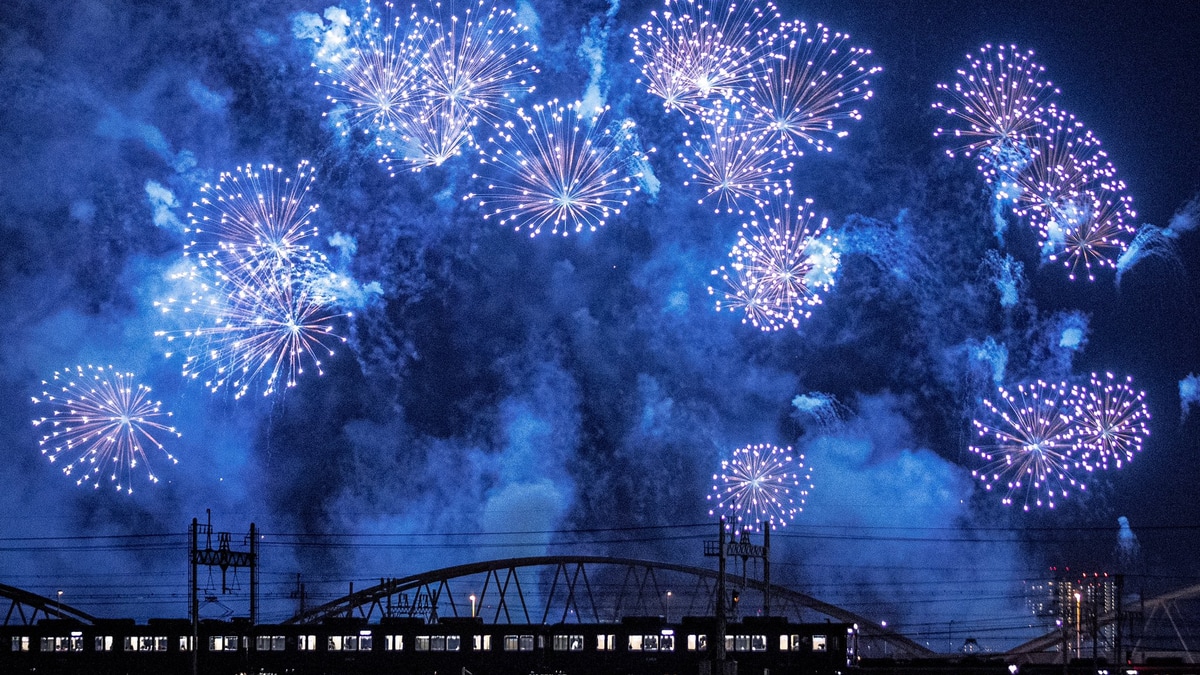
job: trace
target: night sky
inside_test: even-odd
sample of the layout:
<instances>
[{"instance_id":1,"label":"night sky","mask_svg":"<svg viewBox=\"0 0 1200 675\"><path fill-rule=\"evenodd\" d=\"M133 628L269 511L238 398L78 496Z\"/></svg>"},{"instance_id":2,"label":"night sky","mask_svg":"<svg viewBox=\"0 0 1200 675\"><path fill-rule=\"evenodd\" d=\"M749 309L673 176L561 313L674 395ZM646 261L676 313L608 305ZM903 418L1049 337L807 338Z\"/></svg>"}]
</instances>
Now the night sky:
<instances>
[{"instance_id":1,"label":"night sky","mask_svg":"<svg viewBox=\"0 0 1200 675\"><path fill-rule=\"evenodd\" d=\"M804 511L773 540L778 581L918 635L953 619L995 649L1013 644L1025 619L1021 581L1048 577L1050 566L1113 570L1118 516L1126 516L1139 540L1146 596L1198 582L1200 420L1180 397L1180 381L1200 370L1200 238L1195 231L1200 183L1200 54L1193 48L1200 9L1195 3L838 1L781 2L782 15L850 33L883 68L847 137L798 159L790 179L844 245L835 284L801 327L767 334L712 306L710 271L725 263L741 221L701 206L678 155L685 123L637 84L629 33L658 2L525 2L520 16L537 17L539 88L524 103L579 99L593 76L614 117L634 120L657 182L595 233L530 238L487 220L462 196L481 189L472 149L440 168L389 177L371 146L341 138L326 116L328 90L314 86L313 43L302 28L327 5L275 2L12 2L0 9L0 304L5 320L0 365L0 582L48 594L100 616L185 616L186 527L211 508L217 529L241 532L253 521L264 531L265 620L290 617L296 605L285 597L297 572L327 599L379 579L475 560L550 553L612 554L704 566L699 543L713 534L706 498L722 458L748 443L788 444L805 454L814 485ZM166 328L153 303L176 291L167 275L182 261L185 216L201 185L244 163L292 165L312 161L319 247L353 284L336 327L348 342L291 390L239 399L184 380L157 331ZM945 118L930 106L969 52L990 41L1032 49L1061 94L1057 101L1100 137L1155 245L1120 272L1102 270L1094 283L1068 280L1062 266L1041 264L1035 234L1011 213L1002 240L993 233L991 194L970 160L949 158L932 132ZM1132 377L1149 401L1152 435L1129 467L1101 474L1051 512L1006 508L972 481L971 421L997 386L1107 372ZM179 465L149 455L161 483L135 482L133 495L77 486L39 453L34 398L55 371L81 364L113 365L152 387L183 437L165 440ZM806 415L792 401L817 392L837 402L822 415ZM1062 346L1070 327L1086 336L1078 346ZM1001 306L1005 283L1018 300Z\"/></svg>"}]
</instances>

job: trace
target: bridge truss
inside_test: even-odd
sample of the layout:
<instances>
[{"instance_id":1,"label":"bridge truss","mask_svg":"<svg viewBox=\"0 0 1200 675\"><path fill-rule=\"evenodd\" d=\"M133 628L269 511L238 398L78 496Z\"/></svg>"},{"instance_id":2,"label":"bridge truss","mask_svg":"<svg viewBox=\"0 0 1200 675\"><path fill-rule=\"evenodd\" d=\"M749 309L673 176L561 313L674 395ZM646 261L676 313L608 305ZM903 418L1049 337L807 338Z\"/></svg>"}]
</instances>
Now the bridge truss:
<instances>
[{"instance_id":1,"label":"bridge truss","mask_svg":"<svg viewBox=\"0 0 1200 675\"><path fill-rule=\"evenodd\" d=\"M2 626L17 625L30 626L43 619L70 619L86 624L93 624L96 619L82 611L53 599L14 587L0 584L0 612L3 616Z\"/></svg>"},{"instance_id":2,"label":"bridge truss","mask_svg":"<svg viewBox=\"0 0 1200 675\"><path fill-rule=\"evenodd\" d=\"M497 560L449 567L401 578L383 579L380 583L300 613L284 623L302 624L319 622L327 618L356 617L371 621L386 617L409 617L433 620L442 617L477 617L488 623L529 623L534 624L615 622L626 616L663 616L670 621L685 616L713 615L718 572L704 568L623 558L592 556L544 556ZM802 622L817 622L828 619L859 625L860 640L883 643L880 649L897 655L926 656L933 654L929 649L862 616L799 592L774 584L770 586L771 614ZM740 594L734 610L743 616L756 614L766 586L762 581L729 575L729 586Z\"/></svg>"}]
</instances>

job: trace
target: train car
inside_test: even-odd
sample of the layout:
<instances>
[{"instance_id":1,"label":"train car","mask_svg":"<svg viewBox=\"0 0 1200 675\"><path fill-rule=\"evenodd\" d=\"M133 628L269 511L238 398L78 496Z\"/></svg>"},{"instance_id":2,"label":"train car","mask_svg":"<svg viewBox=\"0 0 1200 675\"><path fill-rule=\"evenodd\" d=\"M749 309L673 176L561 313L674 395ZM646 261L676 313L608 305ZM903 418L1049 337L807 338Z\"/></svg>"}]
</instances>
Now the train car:
<instances>
[{"instance_id":1,"label":"train car","mask_svg":"<svg viewBox=\"0 0 1200 675\"><path fill-rule=\"evenodd\" d=\"M629 617L618 623L562 624L486 624L474 618L450 618L428 623L420 619L390 619L371 624L354 618L329 619L318 625L250 625L248 621L203 621L194 629L186 619L155 619L139 625L130 620L100 621L92 625L62 620L44 620L33 626L0 627L0 673L119 675L131 673L231 675L251 674L334 675L422 675L471 673L477 675L674 675L712 672L718 626L712 617L686 618L670 624L661 617ZM728 660L737 662L739 674L831 675L846 672L855 661L857 631L851 624L794 624L780 618L749 618L728 624L724 641Z\"/></svg>"}]
</instances>

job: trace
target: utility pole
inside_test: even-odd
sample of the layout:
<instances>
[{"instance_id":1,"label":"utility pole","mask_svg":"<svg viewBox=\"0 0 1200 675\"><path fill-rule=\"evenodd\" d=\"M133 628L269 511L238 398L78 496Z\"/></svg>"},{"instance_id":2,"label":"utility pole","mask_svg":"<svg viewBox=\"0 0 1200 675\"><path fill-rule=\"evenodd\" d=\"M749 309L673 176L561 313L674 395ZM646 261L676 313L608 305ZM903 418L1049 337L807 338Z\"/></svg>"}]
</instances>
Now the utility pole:
<instances>
[{"instance_id":1,"label":"utility pole","mask_svg":"<svg viewBox=\"0 0 1200 675\"><path fill-rule=\"evenodd\" d=\"M715 603L716 627L715 644L712 649L714 669L718 675L723 675L726 657L725 640L727 629L726 590L726 567L727 563L726 528L726 518L722 516L719 522L718 541L704 541L704 556L709 557L718 557L719 563Z\"/></svg>"},{"instance_id":2,"label":"utility pole","mask_svg":"<svg viewBox=\"0 0 1200 675\"><path fill-rule=\"evenodd\" d=\"M231 550L232 535L228 532L217 532L218 546L215 550L212 544L211 509L207 510L207 523L202 526L193 518L189 553L190 573L190 614L192 626L192 675L199 675L198 659L199 645L198 625L199 621L198 566L219 567L222 573L222 594L232 591L227 582L227 572L230 567L236 568L243 567L249 568L250 580L249 616L252 627L257 625L258 611L257 603L258 589L258 553L257 546L258 532L254 523L250 524L248 539L249 552ZM205 536L205 548L199 548L199 535L202 531Z\"/></svg>"}]
</instances>

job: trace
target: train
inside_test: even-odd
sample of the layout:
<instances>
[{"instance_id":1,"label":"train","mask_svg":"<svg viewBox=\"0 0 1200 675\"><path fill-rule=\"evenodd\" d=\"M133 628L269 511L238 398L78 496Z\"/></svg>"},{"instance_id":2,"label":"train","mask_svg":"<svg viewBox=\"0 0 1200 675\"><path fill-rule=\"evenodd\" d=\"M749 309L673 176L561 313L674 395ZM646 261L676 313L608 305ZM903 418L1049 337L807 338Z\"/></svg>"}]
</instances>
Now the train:
<instances>
[{"instance_id":1,"label":"train","mask_svg":"<svg viewBox=\"0 0 1200 675\"><path fill-rule=\"evenodd\" d=\"M857 627L846 623L794 623L779 617L749 617L726 624L726 664L737 663L736 669L715 662L717 623L713 617L684 617L673 623L661 617L629 617L614 623L536 625L526 624L486 624L479 618L444 618L431 623L419 618L383 618L377 623L349 617L327 619L317 625L253 624L246 620L202 620L195 628L187 619L152 619L141 625L131 620L98 620L89 625L67 619L42 620L31 626L0 626L0 673L115 675L141 674L280 675L696 675L735 672L741 675L843 675L857 663Z\"/></svg>"}]
</instances>

